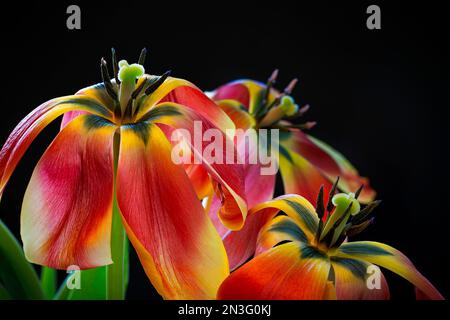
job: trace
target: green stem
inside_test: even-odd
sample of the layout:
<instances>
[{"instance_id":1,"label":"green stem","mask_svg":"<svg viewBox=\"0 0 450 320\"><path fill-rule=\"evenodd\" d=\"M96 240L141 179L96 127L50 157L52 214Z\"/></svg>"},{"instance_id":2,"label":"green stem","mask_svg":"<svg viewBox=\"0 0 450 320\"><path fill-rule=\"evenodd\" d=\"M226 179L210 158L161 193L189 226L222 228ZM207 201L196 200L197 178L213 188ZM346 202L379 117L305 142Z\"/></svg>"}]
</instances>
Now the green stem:
<instances>
[{"instance_id":1,"label":"green stem","mask_svg":"<svg viewBox=\"0 0 450 320\"><path fill-rule=\"evenodd\" d=\"M111 239L111 251L113 262L113 264L107 266L107 300L120 300L125 299L127 263L126 264L127 256L127 239L124 227L123 226L119 209L117 203L116 197L114 196Z\"/></svg>"},{"instance_id":2,"label":"green stem","mask_svg":"<svg viewBox=\"0 0 450 320\"><path fill-rule=\"evenodd\" d=\"M116 177L120 145L120 136L117 132L114 138L114 187L113 206L112 219L111 242L111 254L113 262L112 264L106 267L106 294L107 300L120 300L125 299L125 294L128 281L128 253L128 242L123 224L122 222L120 210L118 206L116 194Z\"/></svg>"}]
</instances>

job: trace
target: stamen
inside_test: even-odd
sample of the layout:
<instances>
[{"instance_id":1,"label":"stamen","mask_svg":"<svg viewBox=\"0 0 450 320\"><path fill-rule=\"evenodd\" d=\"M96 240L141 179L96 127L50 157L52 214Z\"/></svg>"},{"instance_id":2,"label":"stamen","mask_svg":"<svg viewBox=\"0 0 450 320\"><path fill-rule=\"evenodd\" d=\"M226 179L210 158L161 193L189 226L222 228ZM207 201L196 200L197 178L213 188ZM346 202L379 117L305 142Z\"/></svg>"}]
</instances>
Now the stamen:
<instances>
[{"instance_id":1,"label":"stamen","mask_svg":"<svg viewBox=\"0 0 450 320\"><path fill-rule=\"evenodd\" d=\"M352 237L360 233L366 229L368 227L374 223L375 218L373 216L372 218L361 223L357 225L351 225L351 227L346 231L347 236Z\"/></svg>"},{"instance_id":2,"label":"stamen","mask_svg":"<svg viewBox=\"0 0 450 320\"><path fill-rule=\"evenodd\" d=\"M364 185L362 184L355 193L355 199L358 199L359 196L364 187Z\"/></svg>"},{"instance_id":3,"label":"stamen","mask_svg":"<svg viewBox=\"0 0 450 320\"><path fill-rule=\"evenodd\" d=\"M170 75L171 73L170 69L169 71L167 71L154 82L145 90L145 94L148 95L152 94L155 91L159 88Z\"/></svg>"},{"instance_id":4,"label":"stamen","mask_svg":"<svg viewBox=\"0 0 450 320\"><path fill-rule=\"evenodd\" d=\"M298 80L299 79L295 78L293 79L292 79L290 83L288 85L284 90L284 94L286 95L290 95L298 82Z\"/></svg>"},{"instance_id":5,"label":"stamen","mask_svg":"<svg viewBox=\"0 0 450 320\"><path fill-rule=\"evenodd\" d=\"M259 118L264 116L267 112L268 108L268 102L270 94L270 92L272 88L275 83L279 73L279 69L275 69L272 73L270 77L268 79L266 83L266 86L262 95L262 99L255 111L255 117L259 119Z\"/></svg>"},{"instance_id":6,"label":"stamen","mask_svg":"<svg viewBox=\"0 0 450 320\"><path fill-rule=\"evenodd\" d=\"M378 207L381 202L381 200L376 200L374 201L369 203L365 208L360 211L355 215L354 216L352 222L353 224L357 224L359 223L368 217L376 207Z\"/></svg>"},{"instance_id":7,"label":"stamen","mask_svg":"<svg viewBox=\"0 0 450 320\"><path fill-rule=\"evenodd\" d=\"M324 189L322 184L321 186L317 197L316 204L316 212L318 216L319 220L318 228L317 229L315 238L317 242L319 241L320 237L323 227L323 221L322 219L324 215L324 210L323 195Z\"/></svg>"},{"instance_id":8,"label":"stamen","mask_svg":"<svg viewBox=\"0 0 450 320\"><path fill-rule=\"evenodd\" d=\"M101 65L100 63L101 69L101 74L104 85L107 92L113 100L117 100L117 94L113 87L113 86L110 80L109 73L108 71L106 62L104 58L101 58Z\"/></svg>"},{"instance_id":9,"label":"stamen","mask_svg":"<svg viewBox=\"0 0 450 320\"><path fill-rule=\"evenodd\" d=\"M145 80L141 82L141 83L133 92L131 96L132 99L136 99L148 82L148 78L145 79Z\"/></svg>"},{"instance_id":10,"label":"stamen","mask_svg":"<svg viewBox=\"0 0 450 320\"><path fill-rule=\"evenodd\" d=\"M308 130L312 129L316 124L317 126L317 122L313 121L311 121L301 124L297 124L287 125L287 127L291 128L295 128L304 130Z\"/></svg>"},{"instance_id":11,"label":"stamen","mask_svg":"<svg viewBox=\"0 0 450 320\"><path fill-rule=\"evenodd\" d=\"M138 64L142 65L143 67L145 62L146 57L147 49L144 47L141 52L139 57Z\"/></svg>"},{"instance_id":12,"label":"stamen","mask_svg":"<svg viewBox=\"0 0 450 320\"><path fill-rule=\"evenodd\" d=\"M275 69L272 73L268 80L268 84L272 85L275 84L277 77L278 79L279 69Z\"/></svg>"},{"instance_id":13,"label":"stamen","mask_svg":"<svg viewBox=\"0 0 450 320\"><path fill-rule=\"evenodd\" d=\"M117 59L116 52L114 48L111 48L112 53L112 57L113 71L115 80L117 85L120 85L120 81L118 77L118 73L119 69Z\"/></svg>"},{"instance_id":14,"label":"stamen","mask_svg":"<svg viewBox=\"0 0 450 320\"><path fill-rule=\"evenodd\" d=\"M309 112L310 107L311 106L307 104L307 105L304 106L299 109L298 114L299 116L303 116L308 110Z\"/></svg>"},{"instance_id":15,"label":"stamen","mask_svg":"<svg viewBox=\"0 0 450 320\"><path fill-rule=\"evenodd\" d=\"M324 215L325 212L323 200L324 187L325 186L321 185L317 198L316 205L316 212L320 220L321 219L322 219Z\"/></svg>"},{"instance_id":16,"label":"stamen","mask_svg":"<svg viewBox=\"0 0 450 320\"><path fill-rule=\"evenodd\" d=\"M332 189L330 190L328 199L327 208L328 213L332 213L331 212L334 207L333 202L332 204L332 199L335 194L340 178L339 176L338 176L332 187Z\"/></svg>"}]
</instances>

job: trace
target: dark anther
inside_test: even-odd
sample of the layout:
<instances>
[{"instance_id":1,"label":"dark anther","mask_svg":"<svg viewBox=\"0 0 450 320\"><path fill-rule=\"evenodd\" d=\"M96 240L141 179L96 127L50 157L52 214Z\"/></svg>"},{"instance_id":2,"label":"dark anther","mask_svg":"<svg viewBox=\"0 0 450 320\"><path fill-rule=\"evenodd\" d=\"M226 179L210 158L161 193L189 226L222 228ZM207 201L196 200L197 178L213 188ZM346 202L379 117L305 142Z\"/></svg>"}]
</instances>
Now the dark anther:
<instances>
[{"instance_id":1,"label":"dark anther","mask_svg":"<svg viewBox=\"0 0 450 320\"><path fill-rule=\"evenodd\" d=\"M106 89L107 93L115 100L117 100L117 93L116 93L110 80L109 74L106 62L103 57L101 60L101 71L102 79Z\"/></svg>"},{"instance_id":2,"label":"dark anther","mask_svg":"<svg viewBox=\"0 0 450 320\"><path fill-rule=\"evenodd\" d=\"M131 99L136 99L139 94L141 93L143 89L146 85L148 81L148 80L146 77L145 80L143 80L139 86L134 90L131 96Z\"/></svg>"},{"instance_id":3,"label":"dark anther","mask_svg":"<svg viewBox=\"0 0 450 320\"><path fill-rule=\"evenodd\" d=\"M272 73L267 82L262 103L264 107L267 104L270 93L270 91L275 83L279 73L279 69L275 69Z\"/></svg>"},{"instance_id":4,"label":"dark anther","mask_svg":"<svg viewBox=\"0 0 450 320\"><path fill-rule=\"evenodd\" d=\"M298 114L299 116L303 116L310 108L310 104L309 106L308 104L304 106L299 109Z\"/></svg>"},{"instance_id":5,"label":"dark anther","mask_svg":"<svg viewBox=\"0 0 450 320\"><path fill-rule=\"evenodd\" d=\"M332 199L336 192L340 177L338 176L332 187L331 191L330 189L327 205L327 211L330 213L334 207L333 202L332 204Z\"/></svg>"},{"instance_id":6,"label":"dark anther","mask_svg":"<svg viewBox=\"0 0 450 320\"><path fill-rule=\"evenodd\" d=\"M151 94L158 89L161 85L170 75L171 71L170 70L166 72L161 76L146 89L145 92L146 95L150 95Z\"/></svg>"},{"instance_id":7,"label":"dark anther","mask_svg":"<svg viewBox=\"0 0 450 320\"><path fill-rule=\"evenodd\" d=\"M364 221L361 223L357 225L353 225L349 228L347 232L347 236L351 237L356 235L360 233L366 229L366 228L374 223L375 218L373 216L371 219Z\"/></svg>"},{"instance_id":8,"label":"dark anther","mask_svg":"<svg viewBox=\"0 0 450 320\"><path fill-rule=\"evenodd\" d=\"M365 208L360 211L354 216L353 217L352 223L355 224L357 224L367 218L372 212L381 202L381 200L375 200L367 205Z\"/></svg>"},{"instance_id":9,"label":"dark anther","mask_svg":"<svg viewBox=\"0 0 450 320\"><path fill-rule=\"evenodd\" d=\"M295 124L287 125L287 127L291 128L295 128L305 130L309 130L314 127L317 123L318 122L312 121L308 121L308 122L300 124Z\"/></svg>"},{"instance_id":10,"label":"dark anther","mask_svg":"<svg viewBox=\"0 0 450 320\"><path fill-rule=\"evenodd\" d=\"M118 73L119 69L117 59L116 52L114 48L111 48L112 56L113 71L115 80L117 85L121 84L120 83L120 81L118 77Z\"/></svg>"},{"instance_id":11,"label":"dark anther","mask_svg":"<svg viewBox=\"0 0 450 320\"><path fill-rule=\"evenodd\" d=\"M146 48L143 48L141 52L139 57L138 64L142 65L143 66L144 66L147 50Z\"/></svg>"},{"instance_id":12,"label":"dark anther","mask_svg":"<svg viewBox=\"0 0 450 320\"><path fill-rule=\"evenodd\" d=\"M123 117L126 118L130 118L132 114L132 110L133 102L134 99L130 99L128 102L126 107L124 113Z\"/></svg>"},{"instance_id":13,"label":"dark anther","mask_svg":"<svg viewBox=\"0 0 450 320\"><path fill-rule=\"evenodd\" d=\"M355 193L355 199L358 199L359 196L364 187L364 185L361 185Z\"/></svg>"},{"instance_id":14,"label":"dark anther","mask_svg":"<svg viewBox=\"0 0 450 320\"><path fill-rule=\"evenodd\" d=\"M316 205L316 211L319 218L320 219L322 219L324 215L325 210L324 209L323 195L324 191L324 187L323 184L320 188L317 198Z\"/></svg>"},{"instance_id":15,"label":"dark anther","mask_svg":"<svg viewBox=\"0 0 450 320\"><path fill-rule=\"evenodd\" d=\"M290 95L298 82L298 79L296 78L294 78L288 85L284 90L284 94L289 95Z\"/></svg>"}]
</instances>

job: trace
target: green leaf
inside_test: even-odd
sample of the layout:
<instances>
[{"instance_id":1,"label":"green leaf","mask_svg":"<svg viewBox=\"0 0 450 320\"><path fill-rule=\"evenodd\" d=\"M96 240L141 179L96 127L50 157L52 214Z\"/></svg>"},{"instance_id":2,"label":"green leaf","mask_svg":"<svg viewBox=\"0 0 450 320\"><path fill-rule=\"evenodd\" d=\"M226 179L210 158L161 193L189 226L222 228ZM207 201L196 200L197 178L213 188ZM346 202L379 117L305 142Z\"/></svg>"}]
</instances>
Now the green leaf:
<instances>
[{"instance_id":1,"label":"green leaf","mask_svg":"<svg viewBox=\"0 0 450 320\"><path fill-rule=\"evenodd\" d=\"M4 288L11 298L16 299L45 299L45 295L41 287L39 279L33 267L26 259L22 249L18 242L3 222L0 219L0 279L2 282Z\"/></svg>"},{"instance_id":2,"label":"green leaf","mask_svg":"<svg viewBox=\"0 0 450 320\"><path fill-rule=\"evenodd\" d=\"M9 294L5 288L3 287L1 283L0 284L0 300L10 300L11 298Z\"/></svg>"},{"instance_id":3,"label":"green leaf","mask_svg":"<svg viewBox=\"0 0 450 320\"><path fill-rule=\"evenodd\" d=\"M41 285L42 289L44 292L47 299L52 299L54 296L56 292L57 276L57 270L47 267L43 266L41 270Z\"/></svg>"}]
</instances>

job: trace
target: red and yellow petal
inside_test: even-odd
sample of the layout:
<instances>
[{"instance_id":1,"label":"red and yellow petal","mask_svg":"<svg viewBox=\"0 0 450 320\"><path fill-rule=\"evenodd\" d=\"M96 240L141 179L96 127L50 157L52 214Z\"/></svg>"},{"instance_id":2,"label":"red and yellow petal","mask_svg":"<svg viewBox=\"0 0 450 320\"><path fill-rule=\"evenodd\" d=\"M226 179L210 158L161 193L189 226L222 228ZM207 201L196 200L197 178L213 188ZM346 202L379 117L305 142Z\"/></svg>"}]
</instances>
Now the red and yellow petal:
<instances>
[{"instance_id":1,"label":"red and yellow petal","mask_svg":"<svg viewBox=\"0 0 450 320\"><path fill-rule=\"evenodd\" d=\"M114 110L115 102L108 93L105 87L104 83L99 83L82 89L77 92L76 95L80 95L88 98L95 101L100 105L104 106L109 110ZM142 78L138 80L142 82Z\"/></svg>"},{"instance_id":2,"label":"red and yellow petal","mask_svg":"<svg viewBox=\"0 0 450 320\"><path fill-rule=\"evenodd\" d=\"M243 227L247 213L247 209L245 187L245 168L243 164L237 163L236 159L239 155L233 142L229 137L216 127L207 119L191 110L175 103L169 102L164 102L153 109L148 114L151 118L153 122L171 127L177 129L184 129L179 131L185 139L180 142L189 145L194 156L198 161L209 173L213 181L213 186L215 191L222 201L222 205L218 213L223 224L228 228L234 230L238 230ZM215 154L221 160L211 159L205 154L211 143L203 138L205 134L210 129L216 129L217 136L213 139L217 147ZM231 156L232 162L226 160Z\"/></svg>"},{"instance_id":3,"label":"red and yellow petal","mask_svg":"<svg viewBox=\"0 0 450 320\"><path fill-rule=\"evenodd\" d=\"M394 248L382 243L367 241L361 241L357 242L344 243L341 247L339 247L333 255L343 258L347 258L361 260L380 266L396 273L410 282L421 292L417 297L427 297L428 299L439 300L444 299L437 289L419 272L408 258L399 251Z\"/></svg>"},{"instance_id":4,"label":"red and yellow petal","mask_svg":"<svg viewBox=\"0 0 450 320\"><path fill-rule=\"evenodd\" d=\"M243 159L245 171L245 194L248 208L255 205L272 199L275 186L275 178L276 172L273 174L263 174L262 168L262 164L258 162L258 144L257 137L252 135L239 134L237 132L234 140L237 150ZM231 271L245 262L255 253L257 236L261 227L273 216L269 215L260 214L248 216L242 229L236 231L226 230L224 232L219 223L215 225L222 237L228 255ZM217 216L219 206L215 205L218 199L214 199L209 214L213 222L218 220L214 218ZM236 109L243 117L252 118L247 112L241 109ZM238 129L246 130L250 127L246 125L237 125Z\"/></svg>"},{"instance_id":5,"label":"red and yellow petal","mask_svg":"<svg viewBox=\"0 0 450 320\"><path fill-rule=\"evenodd\" d=\"M213 193L213 187L211 179L207 171L203 166L194 164L189 164L184 166L186 172L198 197L200 200L205 198Z\"/></svg>"},{"instance_id":6,"label":"red and yellow petal","mask_svg":"<svg viewBox=\"0 0 450 320\"><path fill-rule=\"evenodd\" d=\"M24 118L16 127L10 135L2 148L0 152L0 197L12 173L23 155L36 136L51 122L59 116L70 111L82 111L109 119L112 115L110 111L95 101L87 97L74 95L53 99L41 105Z\"/></svg>"},{"instance_id":7,"label":"red and yellow petal","mask_svg":"<svg viewBox=\"0 0 450 320\"><path fill-rule=\"evenodd\" d=\"M248 107L250 104L250 92L246 86L240 81L235 81L237 82L232 82L224 85L216 89L212 94L213 100L217 101L224 100L233 100L238 102L248 109Z\"/></svg>"},{"instance_id":8,"label":"red and yellow petal","mask_svg":"<svg viewBox=\"0 0 450 320\"><path fill-rule=\"evenodd\" d=\"M269 300L318 300L322 299L326 296L328 285L328 277L330 269L330 263L327 257L310 248L298 243L293 242L280 245L267 251L251 260L231 274L222 284L218 292L218 299Z\"/></svg>"},{"instance_id":9,"label":"red and yellow petal","mask_svg":"<svg viewBox=\"0 0 450 320\"><path fill-rule=\"evenodd\" d=\"M224 132L228 129L232 131L235 127L230 118L207 96L198 88L188 81L181 79L169 77L161 86L144 101L137 116L137 120L141 118L148 112L158 104L166 102L171 102L182 106L205 118L215 126Z\"/></svg>"},{"instance_id":10,"label":"red and yellow petal","mask_svg":"<svg viewBox=\"0 0 450 320\"><path fill-rule=\"evenodd\" d=\"M302 195L304 197L310 202L316 206L317 196L321 186L324 186L324 198L325 204L328 200L328 194L332 187L332 182L326 177L313 165L307 160L298 154L289 150L282 146L280 146L280 170L283 181L284 189L285 193Z\"/></svg>"},{"instance_id":11,"label":"red and yellow petal","mask_svg":"<svg viewBox=\"0 0 450 320\"><path fill-rule=\"evenodd\" d=\"M266 85L257 81L245 79L243 80L238 80L224 85L215 90L211 95L215 101L222 100L226 99L239 101L245 107L248 109L250 114L255 114L256 111L261 102L263 92L266 87ZM278 94L276 90L272 89L269 95L269 102L273 101Z\"/></svg>"},{"instance_id":12,"label":"red and yellow petal","mask_svg":"<svg viewBox=\"0 0 450 320\"><path fill-rule=\"evenodd\" d=\"M254 255L256 248L258 233L267 221L273 217L273 214L269 212L265 214L263 213L255 215L249 215L246 220L243 228L238 231L233 231L224 227L217 214L218 207L220 207L220 202L215 198L214 198L209 215L215 226L222 238L227 254L229 262L230 270L234 270L235 269L247 261L250 257Z\"/></svg>"},{"instance_id":13,"label":"red and yellow petal","mask_svg":"<svg viewBox=\"0 0 450 320\"><path fill-rule=\"evenodd\" d=\"M254 117L249 114L247 110L244 110L244 106L235 100L219 100L215 103L228 115L235 125L236 129L241 129L246 130L250 128L253 128L256 124Z\"/></svg>"},{"instance_id":14,"label":"red and yellow petal","mask_svg":"<svg viewBox=\"0 0 450 320\"><path fill-rule=\"evenodd\" d=\"M380 288L369 288L367 281L370 274L368 273L370 264L366 262L358 260L345 258L340 258L334 257L331 261L334 272L334 278L336 294L336 298L339 300L388 300L390 296L388 285L384 276L380 271Z\"/></svg>"},{"instance_id":15,"label":"red and yellow petal","mask_svg":"<svg viewBox=\"0 0 450 320\"><path fill-rule=\"evenodd\" d=\"M309 201L303 197L296 195L285 195L263 203L256 205L249 211L249 215L253 215L268 214L274 216L280 211L283 211L303 232L309 242L313 240L317 230L319 219L315 211L315 209Z\"/></svg>"},{"instance_id":16,"label":"red and yellow petal","mask_svg":"<svg viewBox=\"0 0 450 320\"><path fill-rule=\"evenodd\" d=\"M21 234L26 257L31 262L59 269L65 269L69 266L76 265L83 269L111 264L110 243L111 215L113 195L113 139L116 127L98 116L84 115L74 120L60 132L41 158L34 171L24 197L21 216Z\"/></svg>"},{"instance_id":17,"label":"red and yellow petal","mask_svg":"<svg viewBox=\"0 0 450 320\"><path fill-rule=\"evenodd\" d=\"M154 286L165 299L211 299L215 298L218 287L228 274L228 264L225 250L218 234L202 207L182 166L173 163L171 157L171 144L157 125L143 124L122 127L117 179L117 196L125 227L129 237L138 254L147 275Z\"/></svg>"},{"instance_id":18,"label":"red and yellow petal","mask_svg":"<svg viewBox=\"0 0 450 320\"><path fill-rule=\"evenodd\" d=\"M285 147L300 155L322 172L325 177L334 183L338 175L340 177L339 188L346 192L355 192L363 184L364 188L360 195L359 200L364 203L372 201L375 197L376 193L371 187L367 178L361 177L358 172L343 155L328 145L318 139L305 134L300 130L291 130L290 137L282 142Z\"/></svg>"}]
</instances>

